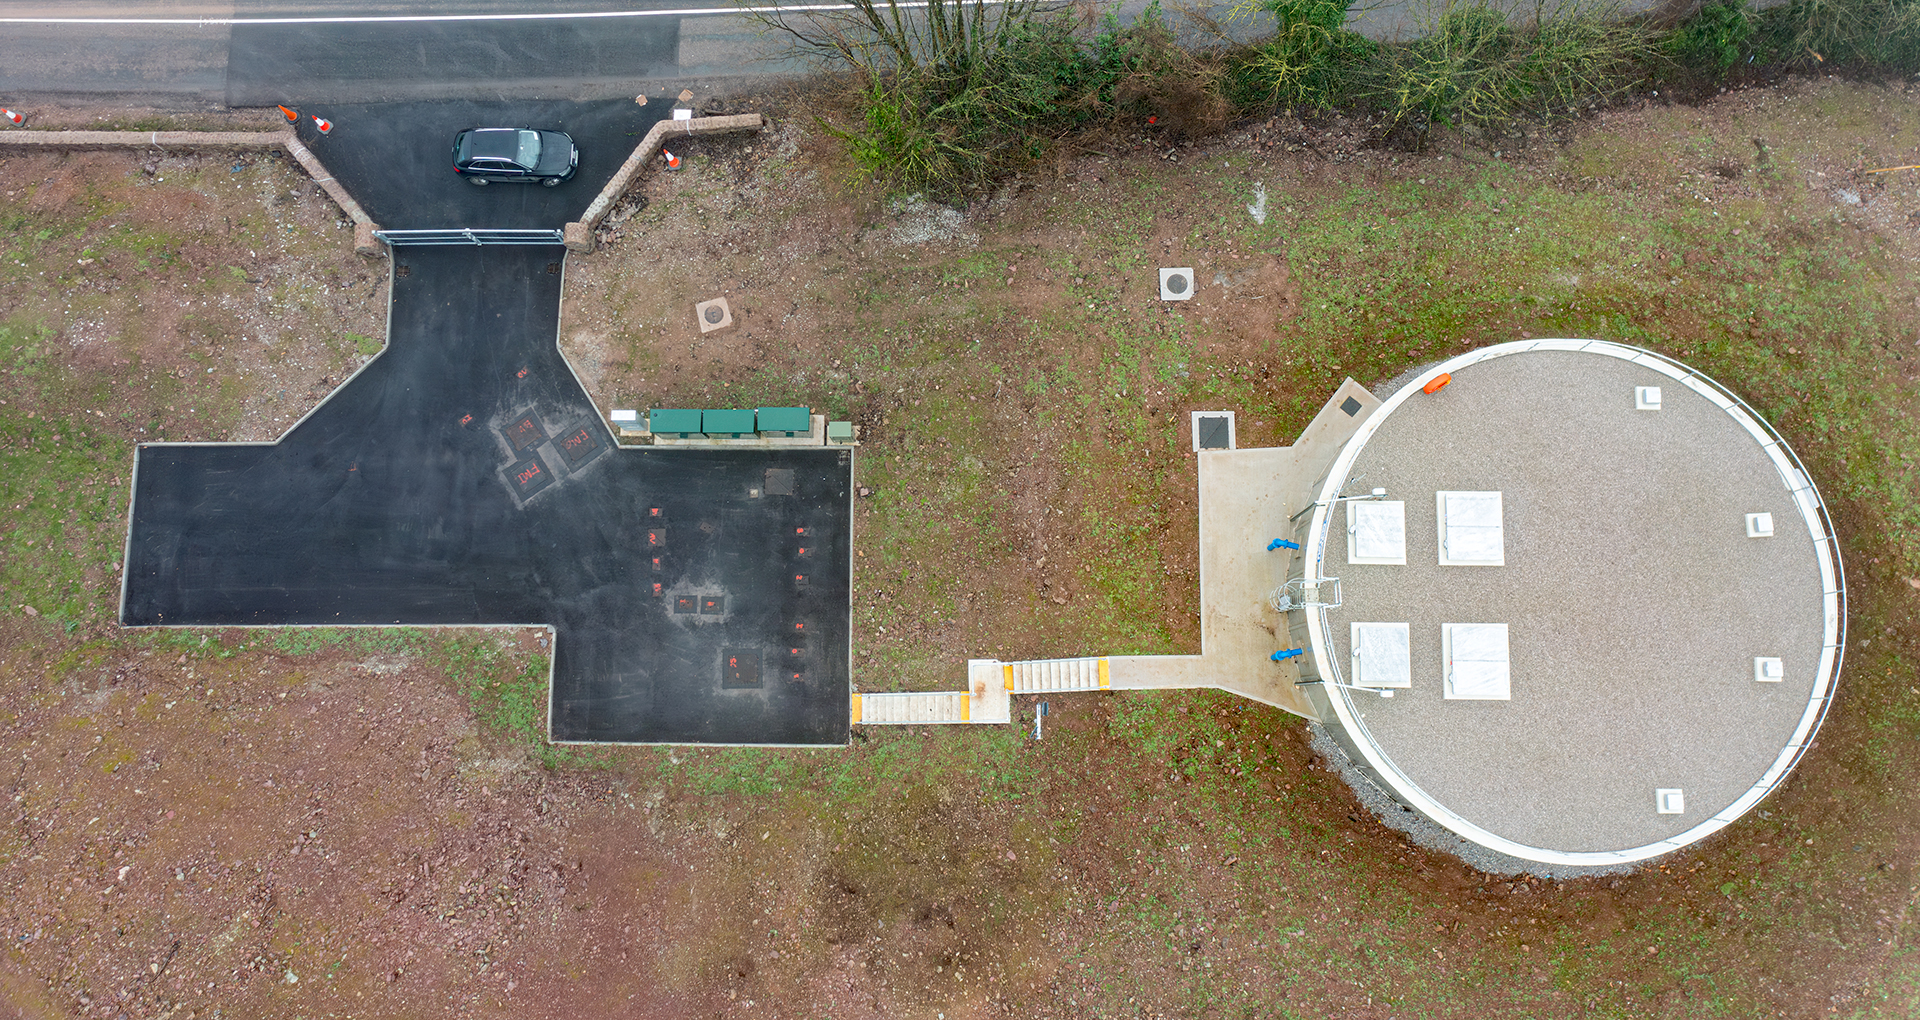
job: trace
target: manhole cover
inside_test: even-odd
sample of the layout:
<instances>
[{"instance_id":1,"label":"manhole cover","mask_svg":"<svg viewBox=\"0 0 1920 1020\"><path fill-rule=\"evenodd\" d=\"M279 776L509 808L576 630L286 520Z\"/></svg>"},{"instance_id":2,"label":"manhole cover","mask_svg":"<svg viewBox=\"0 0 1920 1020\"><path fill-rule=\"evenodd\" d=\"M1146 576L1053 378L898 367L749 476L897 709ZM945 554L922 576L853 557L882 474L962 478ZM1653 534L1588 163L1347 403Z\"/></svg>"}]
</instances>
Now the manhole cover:
<instances>
[{"instance_id":1,"label":"manhole cover","mask_svg":"<svg viewBox=\"0 0 1920 1020\"><path fill-rule=\"evenodd\" d=\"M578 426L556 439L556 445L561 452L570 470L577 470L599 455L605 447L597 430L583 426Z\"/></svg>"},{"instance_id":2,"label":"manhole cover","mask_svg":"<svg viewBox=\"0 0 1920 1020\"><path fill-rule=\"evenodd\" d=\"M1201 417L1199 428L1199 444L1202 450L1217 450L1230 448L1230 434L1229 419L1222 417Z\"/></svg>"},{"instance_id":3,"label":"manhole cover","mask_svg":"<svg viewBox=\"0 0 1920 1020\"><path fill-rule=\"evenodd\" d=\"M724 319L724 312L716 306L706 308L703 314L704 320L710 324L719 324Z\"/></svg>"},{"instance_id":4,"label":"manhole cover","mask_svg":"<svg viewBox=\"0 0 1920 1020\"><path fill-rule=\"evenodd\" d=\"M1183 293L1187 291L1189 286L1187 278L1183 275L1177 273L1168 276L1166 280L1167 290L1171 293Z\"/></svg>"},{"instance_id":5,"label":"manhole cover","mask_svg":"<svg viewBox=\"0 0 1920 1020\"><path fill-rule=\"evenodd\" d=\"M1362 407L1361 403L1354 398L1350 396L1341 405L1342 411L1349 416L1355 415Z\"/></svg>"},{"instance_id":6,"label":"manhole cover","mask_svg":"<svg viewBox=\"0 0 1920 1020\"><path fill-rule=\"evenodd\" d=\"M723 651L721 684L723 689L752 688L760 687L762 683L761 660L758 652L741 649L728 649Z\"/></svg>"},{"instance_id":7,"label":"manhole cover","mask_svg":"<svg viewBox=\"0 0 1920 1020\"><path fill-rule=\"evenodd\" d=\"M507 474L516 494L523 502L544 489L553 481L552 476L538 456L534 456L511 465L506 470Z\"/></svg>"},{"instance_id":8,"label":"manhole cover","mask_svg":"<svg viewBox=\"0 0 1920 1020\"><path fill-rule=\"evenodd\" d=\"M545 441L547 437L540 423L530 414L520 416L511 422L504 430L505 435L516 452L526 450Z\"/></svg>"}]
</instances>

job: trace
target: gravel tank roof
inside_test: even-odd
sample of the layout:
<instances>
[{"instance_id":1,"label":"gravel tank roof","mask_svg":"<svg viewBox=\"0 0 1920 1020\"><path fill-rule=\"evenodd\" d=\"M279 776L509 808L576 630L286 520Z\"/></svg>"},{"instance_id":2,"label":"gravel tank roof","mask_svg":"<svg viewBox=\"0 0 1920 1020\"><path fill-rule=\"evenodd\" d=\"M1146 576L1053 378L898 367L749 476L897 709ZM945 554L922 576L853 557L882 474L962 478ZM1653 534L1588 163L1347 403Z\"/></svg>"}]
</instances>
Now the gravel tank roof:
<instances>
[{"instance_id":1,"label":"gravel tank roof","mask_svg":"<svg viewBox=\"0 0 1920 1020\"><path fill-rule=\"evenodd\" d=\"M1746 811L1783 779L1818 727L1839 669L1845 599L1837 552L1820 499L1790 451L1754 412L1706 378L1652 353L1609 342L1525 341L1484 348L1432 368L1385 402L1342 451L1321 492L1305 558L1309 575L1340 577L1344 603L1309 624L1319 676L1339 681L1350 665L1352 622L1408 623L1412 685L1389 699L1340 688L1322 688L1334 732L1396 798L1470 840L1523 859L1566 865L1616 863L1656 856L1703 837ZM1506 624L1509 636L1510 698L1456 701L1443 696L1443 628L1449 624ZM1504 565L1442 565L1436 492L1498 492L1504 518ZM1343 494L1366 495L1379 486L1405 506L1405 564L1349 563ZM1749 514L1770 514L1772 535L1749 538ZM1421 387L1444 372L1452 382L1432 395Z\"/></svg>"}]
</instances>

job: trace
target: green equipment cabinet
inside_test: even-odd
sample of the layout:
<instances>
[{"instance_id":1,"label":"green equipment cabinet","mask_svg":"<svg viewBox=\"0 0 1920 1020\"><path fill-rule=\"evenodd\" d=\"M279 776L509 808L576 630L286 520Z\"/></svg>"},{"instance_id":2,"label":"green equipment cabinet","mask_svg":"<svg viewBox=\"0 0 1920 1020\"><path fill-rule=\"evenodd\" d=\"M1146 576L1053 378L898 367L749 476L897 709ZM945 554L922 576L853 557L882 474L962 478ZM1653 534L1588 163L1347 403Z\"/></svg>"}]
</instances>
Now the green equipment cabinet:
<instances>
[{"instance_id":1,"label":"green equipment cabinet","mask_svg":"<svg viewBox=\"0 0 1920 1020\"><path fill-rule=\"evenodd\" d=\"M756 410L758 430L761 435L772 437L804 437L811 433L811 418L810 409L805 407L761 407Z\"/></svg>"},{"instance_id":2,"label":"green equipment cabinet","mask_svg":"<svg viewBox=\"0 0 1920 1020\"><path fill-rule=\"evenodd\" d=\"M702 412L702 430L706 436L717 438L739 438L752 436L755 430L755 412L747 409L707 409Z\"/></svg>"},{"instance_id":3,"label":"green equipment cabinet","mask_svg":"<svg viewBox=\"0 0 1920 1020\"><path fill-rule=\"evenodd\" d=\"M681 409L650 409L648 413L648 430L657 437L668 438L687 438L699 436L702 431L702 414L701 410Z\"/></svg>"}]
</instances>

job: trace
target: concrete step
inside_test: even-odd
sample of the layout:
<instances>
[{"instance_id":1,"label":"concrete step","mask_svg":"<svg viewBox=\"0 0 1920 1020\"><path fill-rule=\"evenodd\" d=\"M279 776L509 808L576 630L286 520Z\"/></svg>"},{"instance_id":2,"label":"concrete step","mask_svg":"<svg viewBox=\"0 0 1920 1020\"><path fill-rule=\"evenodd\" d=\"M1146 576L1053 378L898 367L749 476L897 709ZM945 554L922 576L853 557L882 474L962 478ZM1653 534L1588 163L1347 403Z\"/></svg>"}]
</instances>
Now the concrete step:
<instances>
[{"instance_id":1,"label":"concrete step","mask_svg":"<svg viewBox=\"0 0 1920 1020\"><path fill-rule=\"evenodd\" d=\"M1004 688L1010 693L1019 694L1103 690L1110 689L1109 663L1107 657L1081 657L1058 659L1018 661L1002 664Z\"/></svg>"}]
</instances>

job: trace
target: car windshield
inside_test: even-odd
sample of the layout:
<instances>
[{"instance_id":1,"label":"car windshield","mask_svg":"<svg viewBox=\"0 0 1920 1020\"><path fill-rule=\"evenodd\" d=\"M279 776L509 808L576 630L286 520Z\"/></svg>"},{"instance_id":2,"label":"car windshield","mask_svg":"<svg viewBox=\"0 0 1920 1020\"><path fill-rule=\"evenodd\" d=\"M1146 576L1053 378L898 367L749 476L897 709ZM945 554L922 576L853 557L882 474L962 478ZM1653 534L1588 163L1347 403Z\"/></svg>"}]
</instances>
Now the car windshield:
<instances>
[{"instance_id":1,"label":"car windshield","mask_svg":"<svg viewBox=\"0 0 1920 1020\"><path fill-rule=\"evenodd\" d=\"M541 140L538 132L530 130L520 130L518 134L518 149L514 161L521 166L530 170L537 167L541 152Z\"/></svg>"}]
</instances>

